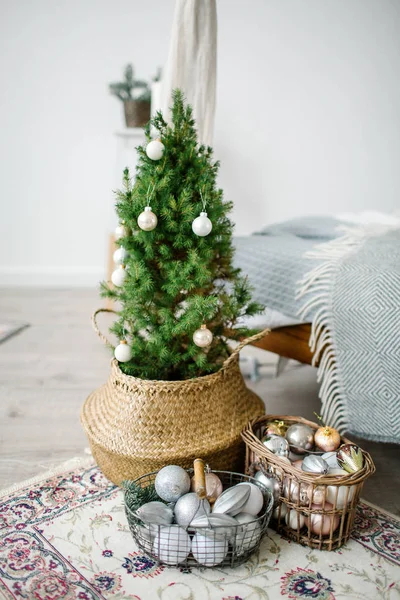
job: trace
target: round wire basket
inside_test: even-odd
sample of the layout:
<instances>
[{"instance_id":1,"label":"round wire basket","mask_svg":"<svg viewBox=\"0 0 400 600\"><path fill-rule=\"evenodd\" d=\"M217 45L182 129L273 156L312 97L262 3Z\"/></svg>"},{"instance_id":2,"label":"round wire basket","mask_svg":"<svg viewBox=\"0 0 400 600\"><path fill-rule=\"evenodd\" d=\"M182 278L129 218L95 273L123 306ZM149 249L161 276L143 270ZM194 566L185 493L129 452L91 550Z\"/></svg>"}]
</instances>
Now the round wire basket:
<instances>
[{"instance_id":1,"label":"round wire basket","mask_svg":"<svg viewBox=\"0 0 400 600\"><path fill-rule=\"evenodd\" d=\"M248 522L242 524L238 522L237 525L196 527L189 525L186 529L175 523L169 526L161 525L146 525L139 519L127 504L125 491L125 510L129 526L135 542L142 551L158 563L168 566L193 567L235 566L244 562L258 549L262 539L267 530L273 508L273 498L271 492L262 484L250 476L233 472L219 471L211 471L219 476L225 490L240 483L250 482L256 485L262 492L264 499L263 506L258 516ZM133 482L142 488L154 485L157 472L153 472L140 477ZM187 470L191 477L194 470Z\"/></svg>"}]
</instances>

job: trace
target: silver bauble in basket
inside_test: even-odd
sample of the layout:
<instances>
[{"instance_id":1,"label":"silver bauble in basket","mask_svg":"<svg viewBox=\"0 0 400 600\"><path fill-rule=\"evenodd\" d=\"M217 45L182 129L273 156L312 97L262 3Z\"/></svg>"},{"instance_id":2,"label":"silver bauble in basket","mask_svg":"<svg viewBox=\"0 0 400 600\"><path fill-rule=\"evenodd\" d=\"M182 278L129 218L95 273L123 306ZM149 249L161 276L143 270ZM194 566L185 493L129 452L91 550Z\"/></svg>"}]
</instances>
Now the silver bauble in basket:
<instances>
[{"instance_id":1,"label":"silver bauble in basket","mask_svg":"<svg viewBox=\"0 0 400 600\"><path fill-rule=\"evenodd\" d=\"M225 513L234 516L239 513L247 501L250 495L250 485L236 485L224 491L216 501L213 507L213 513Z\"/></svg>"},{"instance_id":2,"label":"silver bauble in basket","mask_svg":"<svg viewBox=\"0 0 400 600\"><path fill-rule=\"evenodd\" d=\"M162 468L157 474L155 481L155 488L158 496L167 502L176 502L180 497L189 492L191 483L189 475L182 467L175 465L169 465Z\"/></svg>"},{"instance_id":3,"label":"silver bauble in basket","mask_svg":"<svg viewBox=\"0 0 400 600\"><path fill-rule=\"evenodd\" d=\"M254 478L266 487L272 494L275 506L279 501L281 493L281 485L279 481L271 474L267 473L263 473L262 471L257 471Z\"/></svg>"},{"instance_id":4,"label":"silver bauble in basket","mask_svg":"<svg viewBox=\"0 0 400 600\"><path fill-rule=\"evenodd\" d=\"M329 469L327 462L319 456L313 455L307 455L303 460L301 467L304 472L319 474L326 474Z\"/></svg>"},{"instance_id":5,"label":"silver bauble in basket","mask_svg":"<svg viewBox=\"0 0 400 600\"><path fill-rule=\"evenodd\" d=\"M207 536L225 538L230 541L236 530L237 526L237 522L234 517L226 514L214 513L197 517L192 521L190 527L194 529L200 529L199 534Z\"/></svg>"},{"instance_id":6,"label":"silver bauble in basket","mask_svg":"<svg viewBox=\"0 0 400 600\"><path fill-rule=\"evenodd\" d=\"M265 447L275 454L281 456L288 457L289 453L289 444L287 440L283 437L275 434L271 434L265 436L262 441Z\"/></svg>"},{"instance_id":7,"label":"silver bauble in basket","mask_svg":"<svg viewBox=\"0 0 400 600\"><path fill-rule=\"evenodd\" d=\"M168 525L172 523L173 519L173 512L171 508L167 506L163 503L158 501L151 501L141 506L135 511L135 515L142 521L147 524L156 525Z\"/></svg>"},{"instance_id":8,"label":"silver bauble in basket","mask_svg":"<svg viewBox=\"0 0 400 600\"><path fill-rule=\"evenodd\" d=\"M330 451L332 452L327 452L323 454L322 454L321 458L325 460L327 462L329 469L335 469L339 468L339 465L337 459L337 452L335 451Z\"/></svg>"},{"instance_id":9,"label":"silver bauble in basket","mask_svg":"<svg viewBox=\"0 0 400 600\"><path fill-rule=\"evenodd\" d=\"M286 433L286 439L290 446L291 450L297 454L304 454L308 451L312 450L314 445L314 433L312 428L307 425L303 423L295 423L289 427Z\"/></svg>"},{"instance_id":10,"label":"silver bauble in basket","mask_svg":"<svg viewBox=\"0 0 400 600\"><path fill-rule=\"evenodd\" d=\"M209 501L205 499L201 500L195 491L187 494L178 499L174 509L175 519L180 526L187 528L195 518L203 516L211 512Z\"/></svg>"}]
</instances>

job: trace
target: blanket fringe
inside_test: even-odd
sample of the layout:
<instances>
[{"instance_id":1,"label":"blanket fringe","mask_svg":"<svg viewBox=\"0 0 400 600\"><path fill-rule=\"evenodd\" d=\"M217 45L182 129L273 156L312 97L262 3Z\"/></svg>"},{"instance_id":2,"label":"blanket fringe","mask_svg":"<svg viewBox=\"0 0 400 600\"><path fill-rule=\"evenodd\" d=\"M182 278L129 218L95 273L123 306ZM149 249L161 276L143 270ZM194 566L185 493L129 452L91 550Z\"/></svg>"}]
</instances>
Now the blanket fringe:
<instances>
[{"instance_id":1,"label":"blanket fringe","mask_svg":"<svg viewBox=\"0 0 400 600\"><path fill-rule=\"evenodd\" d=\"M335 348L333 334L329 327L330 321L331 293L333 279L342 258L359 247L368 236L382 233L382 227L360 226L350 228L342 226L338 229L343 231L343 235L329 242L320 244L305 254L306 258L319 259L323 262L310 271L298 283L297 299L310 295L298 313L303 321L312 313L314 314L309 343L313 356L312 365L319 363L317 380L321 383L319 394L322 406L321 412L324 422L344 433L350 425L343 391L340 384L340 380L335 355Z\"/></svg>"}]
</instances>

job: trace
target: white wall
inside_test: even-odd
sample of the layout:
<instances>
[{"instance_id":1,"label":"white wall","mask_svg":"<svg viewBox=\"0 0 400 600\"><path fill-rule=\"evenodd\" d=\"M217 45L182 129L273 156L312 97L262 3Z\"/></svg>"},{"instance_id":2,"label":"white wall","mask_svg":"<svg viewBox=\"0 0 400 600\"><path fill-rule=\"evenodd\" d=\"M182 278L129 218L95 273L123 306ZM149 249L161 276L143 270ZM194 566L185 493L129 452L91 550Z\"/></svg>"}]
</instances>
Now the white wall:
<instances>
[{"instance_id":1,"label":"white wall","mask_svg":"<svg viewBox=\"0 0 400 600\"><path fill-rule=\"evenodd\" d=\"M220 182L227 198L234 200L238 235L248 233L265 223L309 213L328 213L372 208L389 211L399 208L400 184L400 3L387 0L218 0L219 34L218 83L215 152L222 162ZM118 78L125 63L134 61L140 77L148 78L166 58L173 7L173 0L0 0L0 283L93 284L103 276L107 250L107 235L113 222L111 189L115 186L116 142L113 132L122 126L122 106L107 93L107 82Z\"/></svg>"}]
</instances>

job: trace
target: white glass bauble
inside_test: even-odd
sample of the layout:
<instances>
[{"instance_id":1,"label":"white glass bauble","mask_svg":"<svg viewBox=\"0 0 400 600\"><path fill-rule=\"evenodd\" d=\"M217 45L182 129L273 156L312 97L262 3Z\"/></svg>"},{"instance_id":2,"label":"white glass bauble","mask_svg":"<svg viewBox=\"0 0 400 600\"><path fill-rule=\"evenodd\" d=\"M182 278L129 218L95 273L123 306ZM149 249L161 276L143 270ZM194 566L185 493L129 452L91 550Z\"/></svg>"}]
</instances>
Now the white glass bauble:
<instances>
[{"instance_id":1,"label":"white glass bauble","mask_svg":"<svg viewBox=\"0 0 400 600\"><path fill-rule=\"evenodd\" d=\"M207 216L207 212L201 212L199 217L196 218L192 223L192 229L195 234L201 237L205 237L211 232L212 228L212 224L210 220Z\"/></svg>"},{"instance_id":2,"label":"white glass bauble","mask_svg":"<svg viewBox=\"0 0 400 600\"><path fill-rule=\"evenodd\" d=\"M117 248L119 249L116 249L113 255L113 259L114 263L119 264L124 264L126 260L127 256L127 252L125 248L121 247Z\"/></svg>"},{"instance_id":3,"label":"white glass bauble","mask_svg":"<svg viewBox=\"0 0 400 600\"><path fill-rule=\"evenodd\" d=\"M213 337L211 332L204 323L200 328L195 331L193 335L193 340L195 344L199 347L203 348L208 346L212 343Z\"/></svg>"},{"instance_id":4,"label":"white glass bauble","mask_svg":"<svg viewBox=\"0 0 400 600\"><path fill-rule=\"evenodd\" d=\"M242 512L234 518L243 526L237 530L235 543L235 550L238 556L240 556L251 549L258 544L261 536L261 527L259 523L252 514Z\"/></svg>"},{"instance_id":5,"label":"white glass bauble","mask_svg":"<svg viewBox=\"0 0 400 600\"><path fill-rule=\"evenodd\" d=\"M352 501L354 494L356 490L356 486L327 486L326 491L326 498L333 506L336 502L336 508L342 509L344 506Z\"/></svg>"},{"instance_id":6,"label":"white glass bauble","mask_svg":"<svg viewBox=\"0 0 400 600\"><path fill-rule=\"evenodd\" d=\"M285 521L287 526L292 529L295 530L299 530L303 527L305 523L305 519L303 515L295 510L293 509L294 510L289 510L285 516Z\"/></svg>"},{"instance_id":7,"label":"white glass bauble","mask_svg":"<svg viewBox=\"0 0 400 600\"><path fill-rule=\"evenodd\" d=\"M246 484L250 486L250 495L246 503L241 510L243 513L247 513L254 516L258 515L262 508L264 503L264 497L259 487L252 483L248 482L244 482L237 485Z\"/></svg>"},{"instance_id":8,"label":"white glass bauble","mask_svg":"<svg viewBox=\"0 0 400 600\"><path fill-rule=\"evenodd\" d=\"M113 284L117 287L121 287L123 284L126 278L127 274L125 268L121 265L115 270L113 272L111 276L111 280Z\"/></svg>"},{"instance_id":9,"label":"white glass bauble","mask_svg":"<svg viewBox=\"0 0 400 600\"><path fill-rule=\"evenodd\" d=\"M115 230L115 239L117 240L128 235L128 231L125 225L121 223L121 224L118 225Z\"/></svg>"},{"instance_id":10,"label":"white glass bauble","mask_svg":"<svg viewBox=\"0 0 400 600\"><path fill-rule=\"evenodd\" d=\"M139 216L137 221L138 225L142 230L147 231L152 231L157 226L158 220L156 215L152 211L150 206L146 206L143 212Z\"/></svg>"},{"instance_id":11,"label":"white glass bauble","mask_svg":"<svg viewBox=\"0 0 400 600\"><path fill-rule=\"evenodd\" d=\"M192 552L195 559L199 564L210 567L220 564L226 557L228 550L228 543L227 538L223 539L214 532L209 532L207 536L197 533L194 535L192 542Z\"/></svg>"},{"instance_id":12,"label":"white glass bauble","mask_svg":"<svg viewBox=\"0 0 400 600\"><path fill-rule=\"evenodd\" d=\"M146 153L147 155L150 159L155 161L160 160L163 154L164 150L164 146L161 141L157 139L150 142L148 144L146 148Z\"/></svg>"},{"instance_id":13,"label":"white glass bauble","mask_svg":"<svg viewBox=\"0 0 400 600\"><path fill-rule=\"evenodd\" d=\"M186 531L176 525L170 525L172 526L161 527L159 533L155 538L153 544L153 553L163 562L170 565L176 565L186 560L191 548L190 537Z\"/></svg>"},{"instance_id":14,"label":"white glass bauble","mask_svg":"<svg viewBox=\"0 0 400 600\"><path fill-rule=\"evenodd\" d=\"M114 355L118 362L128 362L131 360L132 356L132 352L131 348L127 343L125 340L121 340L119 344L115 347L114 354Z\"/></svg>"}]
</instances>

